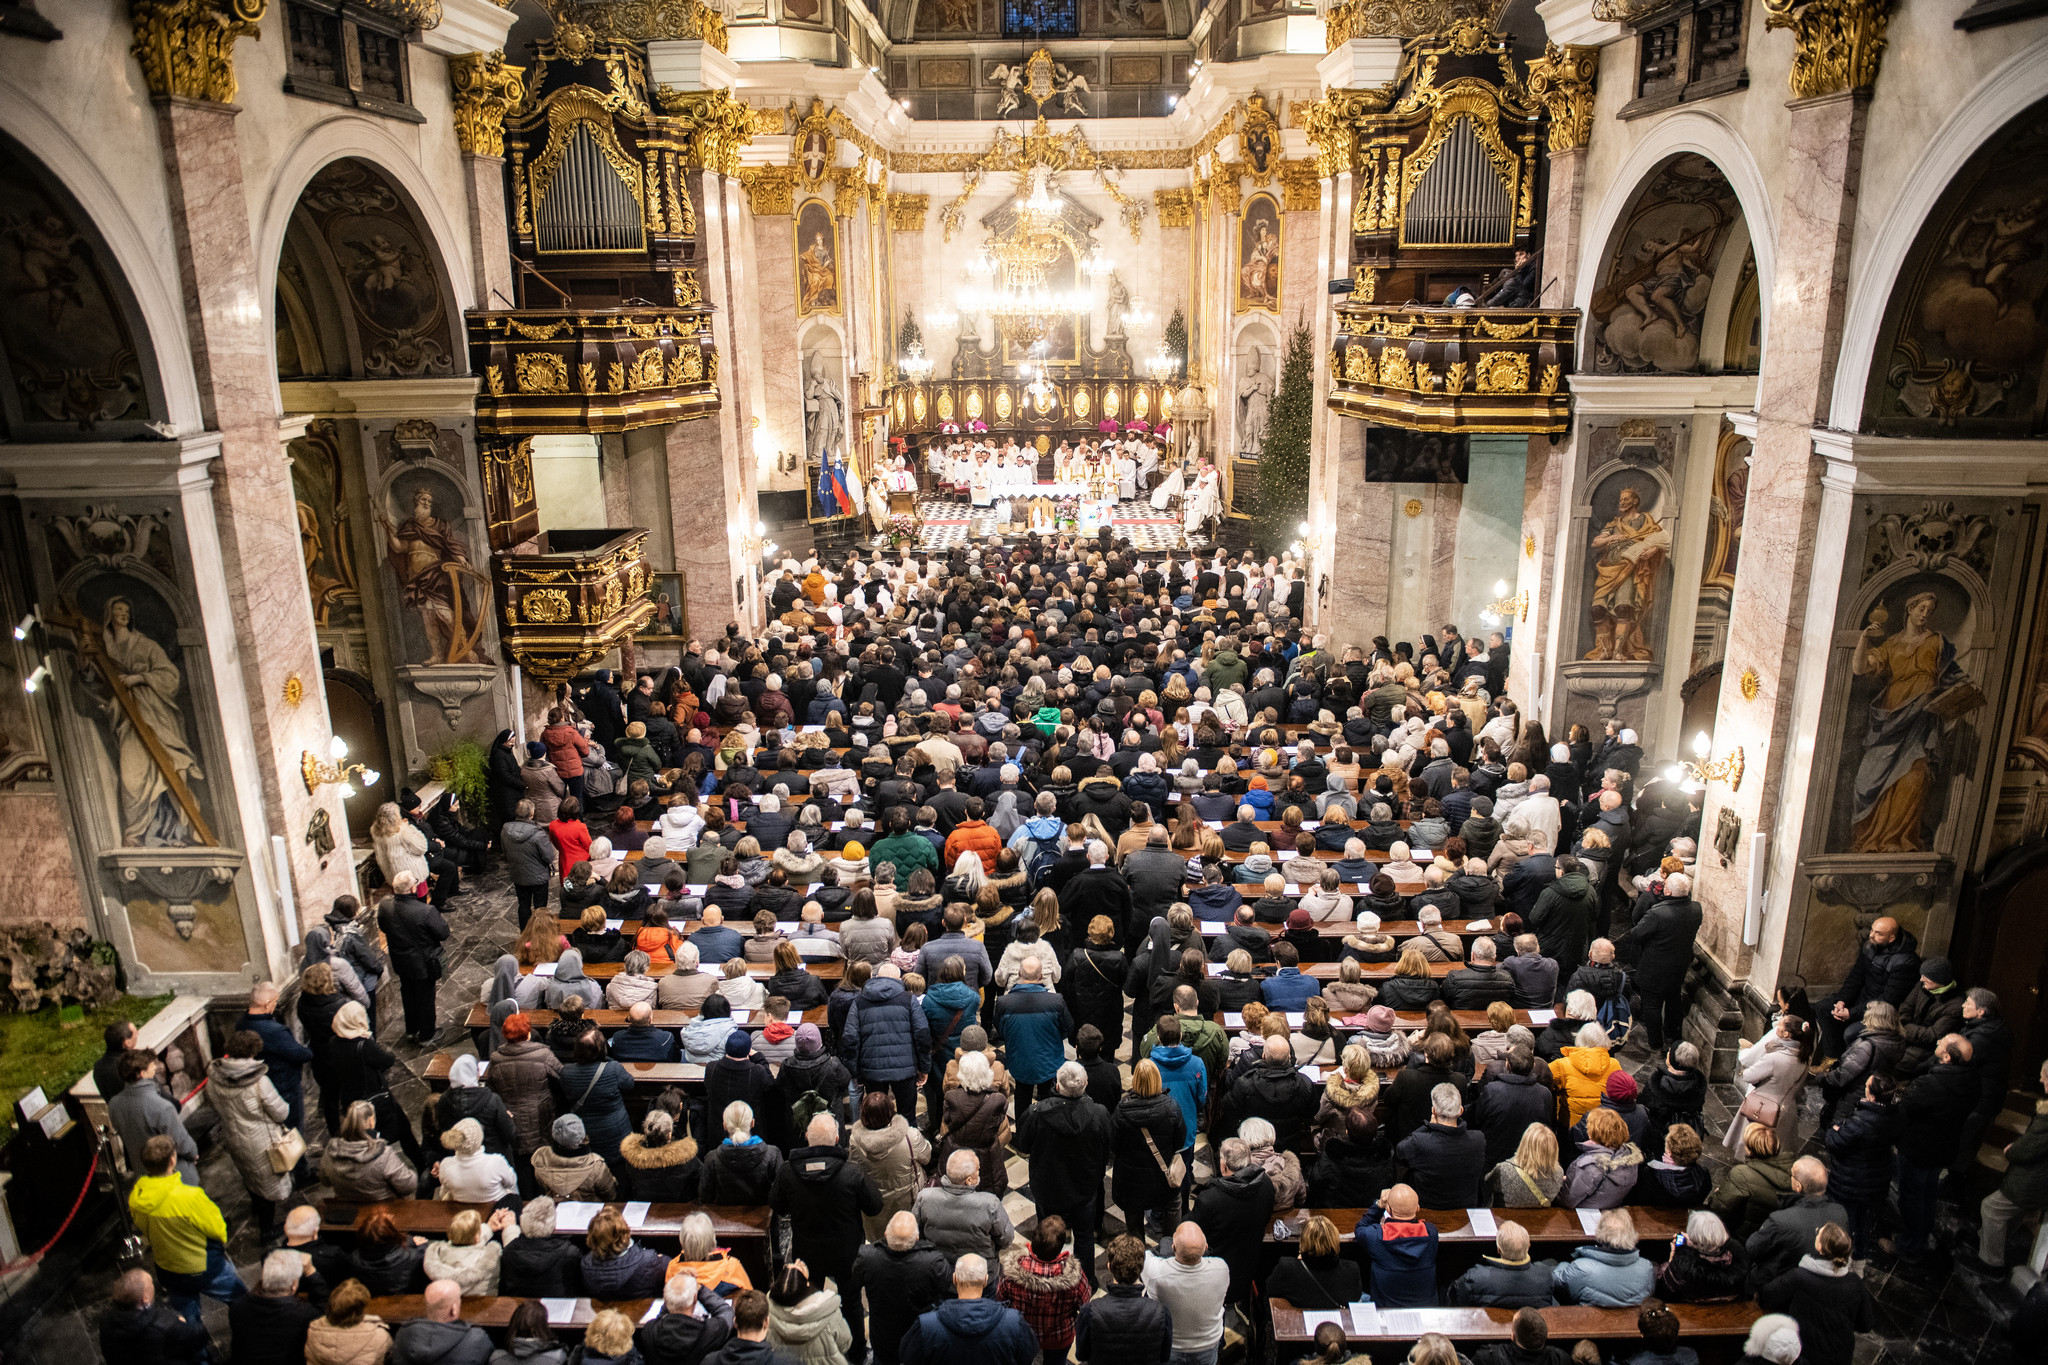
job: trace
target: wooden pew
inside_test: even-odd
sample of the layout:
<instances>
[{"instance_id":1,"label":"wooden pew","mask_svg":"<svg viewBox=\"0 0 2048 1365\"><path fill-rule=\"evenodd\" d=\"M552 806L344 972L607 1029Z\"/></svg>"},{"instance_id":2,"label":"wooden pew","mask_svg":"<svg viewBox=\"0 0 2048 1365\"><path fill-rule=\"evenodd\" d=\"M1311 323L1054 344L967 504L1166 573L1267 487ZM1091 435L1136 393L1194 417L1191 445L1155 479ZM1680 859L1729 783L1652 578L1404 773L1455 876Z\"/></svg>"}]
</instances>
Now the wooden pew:
<instances>
[{"instance_id":1,"label":"wooden pew","mask_svg":"<svg viewBox=\"0 0 2048 1365\"><path fill-rule=\"evenodd\" d=\"M1498 1308L1438 1308L1432 1309L1376 1310L1376 1331L1360 1332L1348 1309L1338 1317L1349 1345L1356 1348L1385 1348L1377 1358L1397 1359L1396 1348L1405 1347L1427 1333L1439 1333L1451 1339L1469 1357L1471 1345L1510 1341L1514 1310ZM1740 1358L1745 1338L1761 1310L1753 1301L1721 1304L1672 1304L1668 1307L1679 1318L1681 1338L1698 1353L1704 1365L1715 1365ZM1568 1349L1582 1337L1604 1342L1640 1342L1636 1308L1608 1309L1581 1305L1540 1309L1548 1327L1550 1344ZM1285 1348L1299 1348L1314 1340L1301 1311L1282 1299L1269 1300L1274 1339Z\"/></svg>"},{"instance_id":2,"label":"wooden pew","mask_svg":"<svg viewBox=\"0 0 2048 1365\"><path fill-rule=\"evenodd\" d=\"M1455 1010L1453 1014L1459 1024L1469 1032L1485 1031L1489 1026L1485 1011ZM1395 1016L1397 1027L1410 1031L1419 1030L1427 1026L1427 1013L1416 1011L1398 1011ZM1243 1026L1240 1013L1219 1011L1212 1014L1211 1019L1227 1033L1239 1032ZM1531 1028L1528 1010L1516 1010L1516 1022ZM1338 1032L1355 1032L1338 1026ZM1227 1022L1236 1016L1238 1023ZM1682 1219L1678 1230L1683 1230Z\"/></svg>"},{"instance_id":3,"label":"wooden pew","mask_svg":"<svg viewBox=\"0 0 2048 1365\"><path fill-rule=\"evenodd\" d=\"M768 1244L770 1213L765 1206L702 1205L655 1203L633 1235L636 1241L650 1244L672 1256L685 1218L698 1211L711 1216L718 1245L729 1247L757 1285L768 1283ZM487 1218L492 1211L490 1206L449 1201L414 1199L361 1204L330 1200L321 1207L323 1236L352 1236L364 1215L374 1208L390 1213L402 1234L443 1239L453 1215L468 1208ZM624 1201L611 1201L607 1207L623 1212ZM564 1231L559 1235L580 1240L582 1233Z\"/></svg>"},{"instance_id":4,"label":"wooden pew","mask_svg":"<svg viewBox=\"0 0 2048 1365\"><path fill-rule=\"evenodd\" d=\"M630 1022L626 1011L609 1009L591 1009L584 1012L584 1019L607 1033L628 1027ZM676 1029L697 1019L700 1011L663 1009L652 1010L652 1025L659 1028ZM553 1024L559 1016L552 1010L537 1009L524 1012L536 1033ZM788 1020L793 1026L809 1022L822 1028L826 1025L826 1009L821 1005ZM734 1021L734 1027L755 1030L765 1027L769 1021L765 1009L748 1010L745 1021ZM472 1005L465 1022L471 1028L489 1027L489 1009L479 1002Z\"/></svg>"},{"instance_id":5,"label":"wooden pew","mask_svg":"<svg viewBox=\"0 0 2048 1365\"><path fill-rule=\"evenodd\" d=\"M490 1331L508 1329L513 1314L526 1299L511 1296L463 1297L459 1311L462 1322ZM653 1300L598 1301L577 1297L567 1319L549 1321L555 1332L582 1332L590 1326L599 1312L610 1309L624 1313L636 1325L647 1311ZM366 1311L395 1326L425 1316L424 1295L401 1295L372 1298Z\"/></svg>"},{"instance_id":6,"label":"wooden pew","mask_svg":"<svg viewBox=\"0 0 2048 1365\"><path fill-rule=\"evenodd\" d=\"M638 1086L657 1087L672 1084L691 1089L701 1089L704 1081L704 1068L702 1064L684 1062L664 1063L633 1061L618 1061ZM448 1051L438 1051L430 1060L423 1078L432 1090L446 1090L449 1080L449 1075L456 1058L464 1054Z\"/></svg>"},{"instance_id":7,"label":"wooden pew","mask_svg":"<svg viewBox=\"0 0 2048 1365\"><path fill-rule=\"evenodd\" d=\"M1496 1223L1511 1221L1520 1224L1537 1244L1582 1245L1594 1240L1584 1229L1577 1210L1566 1208L1504 1208L1492 1210ZM1264 1240L1292 1247L1310 1215L1321 1215L1337 1225L1342 1240L1349 1241L1358 1222L1368 1210L1361 1208L1307 1208L1275 1211ZM1641 1242L1668 1242L1684 1232L1690 1210L1633 1205L1625 1210L1631 1215ZM1474 1231L1466 1209L1424 1210L1420 1216L1437 1228L1440 1244L1464 1242L1492 1246L1494 1237Z\"/></svg>"}]
</instances>

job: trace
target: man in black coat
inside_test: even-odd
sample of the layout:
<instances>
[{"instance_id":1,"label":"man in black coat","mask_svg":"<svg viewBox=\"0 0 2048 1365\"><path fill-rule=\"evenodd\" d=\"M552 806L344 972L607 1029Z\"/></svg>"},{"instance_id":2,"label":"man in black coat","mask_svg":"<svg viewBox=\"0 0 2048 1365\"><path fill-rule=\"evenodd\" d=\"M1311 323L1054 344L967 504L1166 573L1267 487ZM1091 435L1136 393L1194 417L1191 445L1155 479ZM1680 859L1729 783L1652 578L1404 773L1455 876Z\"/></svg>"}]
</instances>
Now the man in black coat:
<instances>
[{"instance_id":1,"label":"man in black coat","mask_svg":"<svg viewBox=\"0 0 2048 1365\"><path fill-rule=\"evenodd\" d=\"M828 1277L843 1285L848 1283L853 1263L863 1244L863 1217L881 1213L882 1197L866 1173L849 1161L841 1142L839 1122L829 1114L813 1116L802 1137L808 1145L793 1150L777 1175L768 1199L772 1215L790 1217L793 1257L804 1261L814 1281ZM846 1356L856 1360L867 1352L860 1293L850 1290L842 1296L842 1314L854 1338Z\"/></svg>"},{"instance_id":2,"label":"man in black coat","mask_svg":"<svg viewBox=\"0 0 2048 1365\"><path fill-rule=\"evenodd\" d=\"M1165 1365L1172 1352L1173 1327L1165 1304L1146 1296L1141 1279L1147 1251L1142 1241L1127 1234L1112 1240L1108 1253L1109 1276L1103 1295L1082 1306L1076 1320L1075 1358L1083 1362L1103 1361L1111 1365Z\"/></svg>"},{"instance_id":3,"label":"man in black coat","mask_svg":"<svg viewBox=\"0 0 2048 1365\"><path fill-rule=\"evenodd\" d=\"M1645 1027L1652 1053L1680 1040L1686 1005L1683 987L1702 920L1702 908L1690 898L1691 880L1686 874L1676 873L1665 879L1663 893L1615 945L1620 958L1633 966L1639 999L1635 1016Z\"/></svg>"},{"instance_id":4,"label":"man in black coat","mask_svg":"<svg viewBox=\"0 0 2048 1365\"><path fill-rule=\"evenodd\" d=\"M95 1062L92 1075L99 1095L104 1102L118 1094L125 1084L121 1075L120 1062L123 1054L136 1045L138 1030L130 1020L120 1020L106 1026L104 1033L106 1049L101 1058Z\"/></svg>"},{"instance_id":5,"label":"man in black coat","mask_svg":"<svg viewBox=\"0 0 2048 1365\"><path fill-rule=\"evenodd\" d=\"M1555 858L1552 854L1532 853L1521 858L1507 872L1503 880L1503 911L1519 914L1526 924L1540 895L1555 881Z\"/></svg>"},{"instance_id":6,"label":"man in black coat","mask_svg":"<svg viewBox=\"0 0 2048 1365\"><path fill-rule=\"evenodd\" d=\"M1516 985L1514 977L1497 965L1497 949L1491 938L1481 937L1472 941L1469 965L1451 973L1443 981L1444 1000L1454 1009L1480 1010L1497 1001L1512 1001ZM1443 1207L1424 1200L1424 1207Z\"/></svg>"},{"instance_id":7,"label":"man in black coat","mask_svg":"<svg viewBox=\"0 0 2048 1365\"><path fill-rule=\"evenodd\" d=\"M645 1365L697 1365L732 1339L734 1328L734 1310L731 1302L720 1297L711 1286L699 1286L694 1276L684 1271L668 1279L663 1289L661 1314L637 1329L634 1342Z\"/></svg>"},{"instance_id":8,"label":"man in black coat","mask_svg":"<svg viewBox=\"0 0 2048 1365\"><path fill-rule=\"evenodd\" d=\"M298 1128L303 1126L303 1085L304 1067L313 1061L313 1053L293 1035L291 1029L274 1017L279 993L274 983L260 982L252 987L249 1008L236 1027L257 1033L264 1042L263 1056L268 1077L288 1108L287 1127Z\"/></svg>"},{"instance_id":9,"label":"man in black coat","mask_svg":"<svg viewBox=\"0 0 2048 1365\"><path fill-rule=\"evenodd\" d=\"M262 1262L256 1287L229 1305L228 1316L236 1365L301 1365L305 1358L308 1326L322 1315L320 1309L297 1296L302 1265L298 1252L282 1249L269 1253Z\"/></svg>"},{"instance_id":10,"label":"man in black coat","mask_svg":"<svg viewBox=\"0 0 2048 1365\"><path fill-rule=\"evenodd\" d=\"M1196 1196L1189 1219L1198 1225L1231 1271L1227 1299L1233 1303L1246 1302L1263 1255L1265 1235L1274 1209L1275 1190L1263 1166L1253 1159L1249 1145L1233 1136L1218 1144L1218 1175Z\"/></svg>"},{"instance_id":11,"label":"man in black coat","mask_svg":"<svg viewBox=\"0 0 2048 1365\"><path fill-rule=\"evenodd\" d=\"M1268 841L1270 836L1255 823L1257 813L1254 807L1241 804L1238 808L1236 821L1225 826L1219 833L1226 851L1240 853L1248 852L1253 843Z\"/></svg>"},{"instance_id":12,"label":"man in black coat","mask_svg":"<svg viewBox=\"0 0 2048 1365\"><path fill-rule=\"evenodd\" d=\"M1486 1139L1486 1169L1512 1158L1529 1123L1550 1124L1555 1114L1555 1094L1543 1081L1546 1073L1539 1074L1533 1050L1524 1044L1511 1045L1500 1071L1490 1070L1471 1101L1466 1121Z\"/></svg>"},{"instance_id":13,"label":"man in black coat","mask_svg":"<svg viewBox=\"0 0 2048 1365\"><path fill-rule=\"evenodd\" d=\"M1120 868L1130 890L1133 928L1124 925L1127 951L1153 915L1164 915L1172 904L1182 899L1181 892L1186 879L1186 859L1170 850L1168 832L1164 824L1156 824L1148 834L1145 846L1127 853Z\"/></svg>"},{"instance_id":14,"label":"man in black coat","mask_svg":"<svg viewBox=\"0 0 2048 1365\"><path fill-rule=\"evenodd\" d=\"M1941 1172L1945 1166L1961 1174L1971 1169L1974 1149L1962 1146L1961 1139L1971 1123L1981 1094L1981 1080L1971 1043L1961 1035L1950 1035L1937 1042L1934 1066L1908 1086L1897 1102L1898 1136L1896 1145L1901 1229L1896 1243L1880 1241L1881 1248L1904 1259L1919 1259L1929 1255Z\"/></svg>"},{"instance_id":15,"label":"man in black coat","mask_svg":"<svg viewBox=\"0 0 2048 1365\"><path fill-rule=\"evenodd\" d=\"M206 1327L197 1322L188 1322L168 1306L156 1302L156 1286L148 1271L137 1268L124 1273L110 1292L114 1307L100 1320L100 1338L103 1357L109 1361L134 1362L138 1365L173 1365L177 1362L197 1362L204 1359L210 1340Z\"/></svg>"},{"instance_id":16,"label":"man in black coat","mask_svg":"<svg viewBox=\"0 0 2048 1365\"><path fill-rule=\"evenodd\" d=\"M1482 1132L1469 1129L1463 1119L1463 1101L1457 1086L1448 1083L1436 1085L1430 1094L1431 1112L1429 1120L1400 1141L1394 1150L1401 1179L1413 1186L1423 1208L1469 1208L1481 1205L1480 1185L1488 1168L1486 1161L1486 1138Z\"/></svg>"},{"instance_id":17,"label":"man in black coat","mask_svg":"<svg viewBox=\"0 0 2048 1365\"><path fill-rule=\"evenodd\" d=\"M1062 924L1078 927L1075 932L1083 933L1096 915L1107 916L1116 926L1128 926L1132 918L1133 904L1132 891L1124 876L1109 865L1110 848L1099 840L1088 840L1083 853L1087 865L1071 875L1057 890Z\"/></svg>"},{"instance_id":18,"label":"man in black coat","mask_svg":"<svg viewBox=\"0 0 2048 1365\"><path fill-rule=\"evenodd\" d=\"M1890 916L1877 919L1838 993L1818 1002L1818 1022L1821 1044L1816 1061L1838 1059L1847 1042L1860 1033L1863 1008L1876 999L1901 1006L1918 980L1920 964L1916 937Z\"/></svg>"},{"instance_id":19,"label":"man in black coat","mask_svg":"<svg viewBox=\"0 0 2048 1365\"><path fill-rule=\"evenodd\" d=\"M1095 1266L1095 1229L1102 1215L1102 1174L1109 1163L1112 1142L1110 1116L1102 1106L1086 1096L1088 1073L1079 1063L1070 1061L1060 1065L1055 1080L1055 1096L1031 1105L1019 1118L1013 1146L1029 1158L1029 1177L1040 1220L1057 1213L1073 1231L1075 1261L1088 1272Z\"/></svg>"},{"instance_id":20,"label":"man in black coat","mask_svg":"<svg viewBox=\"0 0 2048 1365\"><path fill-rule=\"evenodd\" d=\"M416 895L418 882L410 873L400 873L394 881L394 896L380 909L379 923L385 934L394 973L399 979L406 1031L411 1040L425 1047L439 1034L435 1006L435 983L443 973L441 943L449 938L450 929L439 910Z\"/></svg>"},{"instance_id":21,"label":"man in black coat","mask_svg":"<svg viewBox=\"0 0 2048 1365\"><path fill-rule=\"evenodd\" d=\"M861 1248L841 1293L858 1303L864 1290L869 1305L874 1365L899 1365L901 1339L917 1319L953 1294L951 1261L936 1246L920 1237L915 1216L906 1210L893 1216L886 1227L883 1239Z\"/></svg>"},{"instance_id":22,"label":"man in black coat","mask_svg":"<svg viewBox=\"0 0 2048 1365\"><path fill-rule=\"evenodd\" d=\"M1969 1045L1974 1066L1982 1090L1963 1128L1950 1169L1960 1174L1970 1169L1984 1133L2003 1106L2008 1090L2008 1078L2013 1041L2011 1030L2003 1019L1998 995L1986 987L1976 987L1966 992L1962 1008L1963 1024L1959 1032ZM1954 1193L1961 1195L1961 1181L1952 1177Z\"/></svg>"},{"instance_id":23,"label":"man in black coat","mask_svg":"<svg viewBox=\"0 0 2048 1365\"><path fill-rule=\"evenodd\" d=\"M1277 1151L1307 1151L1309 1131L1320 1101L1320 1090L1299 1073L1286 1038L1269 1037L1265 1040L1260 1062L1230 1087L1219 1110L1218 1130L1234 1134L1247 1118L1261 1118L1274 1125Z\"/></svg>"},{"instance_id":24,"label":"man in black coat","mask_svg":"<svg viewBox=\"0 0 2048 1365\"><path fill-rule=\"evenodd\" d=\"M1963 1029L1965 996L1955 979L1954 969L1946 957L1929 957L1920 965L1920 977L1899 1008L1899 1031L1905 1047L1894 1072L1899 1079L1909 1079L1923 1072L1931 1063L1934 1045L1940 1038Z\"/></svg>"},{"instance_id":25,"label":"man in black coat","mask_svg":"<svg viewBox=\"0 0 2048 1365\"><path fill-rule=\"evenodd\" d=\"M1504 1210L1497 1216L1496 1253L1481 1257L1481 1261L1452 1284L1446 1298L1446 1305L1493 1308L1547 1308L1555 1305L1551 1275L1556 1262L1531 1260L1531 1242L1526 1228L1511 1219L1513 1215Z\"/></svg>"}]
</instances>

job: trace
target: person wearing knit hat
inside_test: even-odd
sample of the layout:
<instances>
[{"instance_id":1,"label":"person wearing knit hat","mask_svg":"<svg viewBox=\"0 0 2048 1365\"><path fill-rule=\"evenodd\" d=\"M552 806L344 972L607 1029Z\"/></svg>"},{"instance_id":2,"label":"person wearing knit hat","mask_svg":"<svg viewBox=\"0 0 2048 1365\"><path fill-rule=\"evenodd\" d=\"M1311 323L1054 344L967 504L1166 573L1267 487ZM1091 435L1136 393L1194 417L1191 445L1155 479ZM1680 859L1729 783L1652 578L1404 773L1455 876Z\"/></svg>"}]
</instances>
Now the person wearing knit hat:
<instances>
[{"instance_id":1,"label":"person wearing knit hat","mask_svg":"<svg viewBox=\"0 0 2048 1365\"><path fill-rule=\"evenodd\" d=\"M737 1029L730 1034L725 1045L726 1057L737 1058L747 1056L752 1048L751 1036L745 1029Z\"/></svg>"},{"instance_id":2,"label":"person wearing knit hat","mask_svg":"<svg viewBox=\"0 0 2048 1365\"><path fill-rule=\"evenodd\" d=\"M1940 989L1954 985L1955 977L1952 965L1946 957L1930 957L1921 963L1921 975L1924 981L1930 984L1930 989Z\"/></svg>"},{"instance_id":3,"label":"person wearing knit hat","mask_svg":"<svg viewBox=\"0 0 2048 1365\"><path fill-rule=\"evenodd\" d=\"M1608 1075L1603 1084L1598 1110L1610 1111L1623 1120L1628 1130L1629 1140L1640 1147L1649 1126L1649 1112L1638 1102L1639 1086L1627 1071L1617 1070ZM1570 1141L1583 1144L1588 1138L1587 1117L1582 1117L1569 1132Z\"/></svg>"},{"instance_id":4,"label":"person wearing knit hat","mask_svg":"<svg viewBox=\"0 0 2048 1365\"><path fill-rule=\"evenodd\" d=\"M822 1034L816 1024L805 1022L796 1028L794 1038L797 1054L807 1056L815 1055L822 1051Z\"/></svg>"},{"instance_id":5,"label":"person wearing knit hat","mask_svg":"<svg viewBox=\"0 0 2048 1365\"><path fill-rule=\"evenodd\" d=\"M545 1192L560 1201L610 1200L616 1192L616 1182L604 1158L589 1148L587 1130L581 1118L574 1114L564 1114L555 1119L549 1131L550 1141L533 1152L532 1165L535 1178Z\"/></svg>"},{"instance_id":6,"label":"person wearing knit hat","mask_svg":"<svg viewBox=\"0 0 2048 1365\"><path fill-rule=\"evenodd\" d=\"M1933 1065L1935 1044L1946 1034L1963 1032L1965 1021L1963 1011L1966 993L1959 987L1951 960L1938 956L1926 958L1919 965L1919 978L1898 1007L1898 1029L1906 1046L1894 1065L1894 1076L1902 1082L1920 1076ZM1845 1029L1844 1039L1853 1039L1857 1033Z\"/></svg>"}]
</instances>

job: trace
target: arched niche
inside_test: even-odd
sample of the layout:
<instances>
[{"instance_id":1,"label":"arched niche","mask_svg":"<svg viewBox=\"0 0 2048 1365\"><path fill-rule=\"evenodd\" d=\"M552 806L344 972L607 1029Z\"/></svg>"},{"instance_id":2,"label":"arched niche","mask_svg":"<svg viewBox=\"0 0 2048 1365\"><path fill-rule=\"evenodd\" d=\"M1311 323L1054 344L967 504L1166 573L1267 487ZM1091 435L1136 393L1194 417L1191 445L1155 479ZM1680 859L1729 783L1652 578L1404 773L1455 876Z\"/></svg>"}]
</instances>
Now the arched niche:
<instances>
[{"instance_id":1,"label":"arched niche","mask_svg":"<svg viewBox=\"0 0 2048 1365\"><path fill-rule=\"evenodd\" d=\"M1889 436L1971 435L1995 438L2038 437L2048 430L2048 183L2048 98L2019 113L1982 144L1954 175L1922 223L1892 286L1865 379L1861 429Z\"/></svg>"},{"instance_id":2,"label":"arched niche","mask_svg":"<svg viewBox=\"0 0 2048 1365\"><path fill-rule=\"evenodd\" d=\"M157 355L133 291L89 215L57 178L17 141L0 134L0 293L8 302L0 311L0 432L9 442L104 441L154 437L168 415Z\"/></svg>"},{"instance_id":3,"label":"arched niche","mask_svg":"<svg viewBox=\"0 0 2048 1365\"><path fill-rule=\"evenodd\" d=\"M467 371L459 307L447 266L409 197L389 174L365 159L347 156L327 163L307 182L287 222L277 268L274 320L280 378L415 379L449 377Z\"/></svg>"},{"instance_id":4,"label":"arched niche","mask_svg":"<svg viewBox=\"0 0 2048 1365\"><path fill-rule=\"evenodd\" d=\"M1730 320L1743 285L1743 263L1750 251L1750 235L1740 198L1719 165L1696 151L1669 155L1639 180L1608 232L1584 315L1585 370L1598 375L1645 375L1717 373L1723 368Z\"/></svg>"}]
</instances>

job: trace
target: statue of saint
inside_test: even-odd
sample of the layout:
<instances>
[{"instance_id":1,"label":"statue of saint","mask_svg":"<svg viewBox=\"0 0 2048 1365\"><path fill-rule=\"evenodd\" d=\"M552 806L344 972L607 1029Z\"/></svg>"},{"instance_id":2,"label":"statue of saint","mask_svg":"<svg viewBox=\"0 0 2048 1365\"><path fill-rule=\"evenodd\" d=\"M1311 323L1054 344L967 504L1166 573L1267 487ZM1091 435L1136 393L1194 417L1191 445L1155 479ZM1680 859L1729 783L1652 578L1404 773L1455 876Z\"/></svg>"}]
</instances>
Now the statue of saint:
<instances>
[{"instance_id":1,"label":"statue of saint","mask_svg":"<svg viewBox=\"0 0 2048 1365\"><path fill-rule=\"evenodd\" d=\"M1251 370L1240 383L1238 397L1240 406L1239 449L1247 455L1257 456L1261 453L1267 429L1270 406L1274 391L1274 380L1263 371L1263 349L1254 347Z\"/></svg>"},{"instance_id":2,"label":"statue of saint","mask_svg":"<svg viewBox=\"0 0 2048 1365\"><path fill-rule=\"evenodd\" d=\"M145 727L181 781L188 785L204 776L188 738L184 716L174 701L183 681L181 671L155 639L132 627L132 604L127 597L113 596L103 606L101 645L128 694L128 708L110 695L100 703L110 729L117 761L123 845L134 847L183 847L194 843L194 830L164 771L143 735Z\"/></svg>"}]
</instances>

